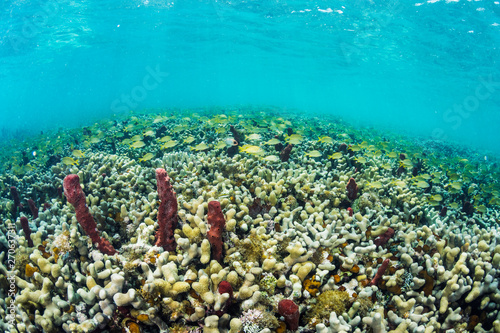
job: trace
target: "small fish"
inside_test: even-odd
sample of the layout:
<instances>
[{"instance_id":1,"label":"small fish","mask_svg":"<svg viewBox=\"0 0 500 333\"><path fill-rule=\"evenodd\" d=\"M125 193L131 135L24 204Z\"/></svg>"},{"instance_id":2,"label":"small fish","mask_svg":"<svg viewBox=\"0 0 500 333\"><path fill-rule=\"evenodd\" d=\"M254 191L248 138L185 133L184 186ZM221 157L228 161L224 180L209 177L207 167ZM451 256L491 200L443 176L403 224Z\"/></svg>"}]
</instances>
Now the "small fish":
<instances>
[{"instance_id":1,"label":"small fish","mask_svg":"<svg viewBox=\"0 0 500 333\"><path fill-rule=\"evenodd\" d=\"M163 138L158 139L159 142L164 142L162 143L170 141L172 138L173 137L166 135L168 136L161 137Z\"/></svg>"},{"instance_id":2,"label":"small fish","mask_svg":"<svg viewBox=\"0 0 500 333\"><path fill-rule=\"evenodd\" d=\"M320 136L322 137L318 137L318 142L322 143L326 143L330 144L333 143L333 139L331 137L327 136Z\"/></svg>"},{"instance_id":3,"label":"small fish","mask_svg":"<svg viewBox=\"0 0 500 333\"><path fill-rule=\"evenodd\" d=\"M100 142L100 139L96 137L92 137L90 140L90 144L91 143L95 144Z\"/></svg>"},{"instance_id":4,"label":"small fish","mask_svg":"<svg viewBox=\"0 0 500 333\"><path fill-rule=\"evenodd\" d=\"M492 205L500 205L500 198L496 197L494 197L490 199L489 204Z\"/></svg>"},{"instance_id":5,"label":"small fish","mask_svg":"<svg viewBox=\"0 0 500 333\"><path fill-rule=\"evenodd\" d=\"M219 127L214 131L218 134L221 134L227 131L226 130L224 127Z\"/></svg>"},{"instance_id":6,"label":"small fish","mask_svg":"<svg viewBox=\"0 0 500 333\"><path fill-rule=\"evenodd\" d=\"M83 152L80 150L73 150L72 152L73 156L75 156L77 158L83 158L85 156Z\"/></svg>"},{"instance_id":7,"label":"small fish","mask_svg":"<svg viewBox=\"0 0 500 333\"><path fill-rule=\"evenodd\" d=\"M134 142L139 141L142 139L142 135L136 135L130 138L130 140Z\"/></svg>"},{"instance_id":8,"label":"small fish","mask_svg":"<svg viewBox=\"0 0 500 333\"><path fill-rule=\"evenodd\" d=\"M341 158L343 156L342 153L343 152L336 152L328 156L328 160L329 159L335 160Z\"/></svg>"},{"instance_id":9,"label":"small fish","mask_svg":"<svg viewBox=\"0 0 500 333\"><path fill-rule=\"evenodd\" d=\"M462 182L454 182L450 184L451 187L456 190L461 190L462 186Z\"/></svg>"},{"instance_id":10,"label":"small fish","mask_svg":"<svg viewBox=\"0 0 500 333\"><path fill-rule=\"evenodd\" d=\"M174 133L177 133L185 130L187 126L184 124L182 125L178 125L172 129L173 134Z\"/></svg>"},{"instance_id":11,"label":"small fish","mask_svg":"<svg viewBox=\"0 0 500 333\"><path fill-rule=\"evenodd\" d=\"M429 198L429 200L433 201L437 201L438 202L443 200L442 196L439 194L434 194L436 195L431 195Z\"/></svg>"},{"instance_id":12,"label":"small fish","mask_svg":"<svg viewBox=\"0 0 500 333\"><path fill-rule=\"evenodd\" d=\"M314 151L310 151L306 153L305 152L305 156L316 158L316 157L320 157L323 155L317 150L312 150Z\"/></svg>"},{"instance_id":13,"label":"small fish","mask_svg":"<svg viewBox=\"0 0 500 333\"><path fill-rule=\"evenodd\" d=\"M358 163L365 164L367 161L365 157L361 156L357 157L355 159Z\"/></svg>"},{"instance_id":14,"label":"small fish","mask_svg":"<svg viewBox=\"0 0 500 333\"><path fill-rule=\"evenodd\" d=\"M147 161L153 158L155 156L152 153L149 153L145 154L141 159L140 157L139 162L142 162Z\"/></svg>"},{"instance_id":15,"label":"small fish","mask_svg":"<svg viewBox=\"0 0 500 333\"><path fill-rule=\"evenodd\" d=\"M226 147L226 143L223 141L219 141L214 148L215 149L222 149Z\"/></svg>"},{"instance_id":16,"label":"small fish","mask_svg":"<svg viewBox=\"0 0 500 333\"><path fill-rule=\"evenodd\" d=\"M146 131L143 135L146 136L153 136L156 134L151 130Z\"/></svg>"},{"instance_id":17,"label":"small fish","mask_svg":"<svg viewBox=\"0 0 500 333\"><path fill-rule=\"evenodd\" d=\"M416 182L412 185L419 187L420 188L426 188L430 186L428 183L422 180Z\"/></svg>"},{"instance_id":18,"label":"small fish","mask_svg":"<svg viewBox=\"0 0 500 333\"><path fill-rule=\"evenodd\" d=\"M225 145L229 147L238 145L238 142L233 138L228 138L223 141L222 141Z\"/></svg>"},{"instance_id":19,"label":"small fish","mask_svg":"<svg viewBox=\"0 0 500 333\"><path fill-rule=\"evenodd\" d=\"M354 152L357 152L361 150L361 147L358 145L350 145L348 149Z\"/></svg>"},{"instance_id":20,"label":"small fish","mask_svg":"<svg viewBox=\"0 0 500 333\"><path fill-rule=\"evenodd\" d=\"M397 153L392 151L393 152L389 152L387 155L387 157L392 158L397 158L398 156L398 154Z\"/></svg>"},{"instance_id":21,"label":"small fish","mask_svg":"<svg viewBox=\"0 0 500 333\"><path fill-rule=\"evenodd\" d=\"M153 122L154 124L165 121L166 119L166 117L161 116L157 116L154 120Z\"/></svg>"},{"instance_id":22,"label":"small fish","mask_svg":"<svg viewBox=\"0 0 500 333\"><path fill-rule=\"evenodd\" d=\"M374 182L368 182L368 184L371 188L372 187L379 189L383 187L383 185L380 181L376 181Z\"/></svg>"},{"instance_id":23,"label":"small fish","mask_svg":"<svg viewBox=\"0 0 500 333\"><path fill-rule=\"evenodd\" d=\"M183 142L189 144L193 142L194 140L195 142L195 138L192 136L187 137L186 140L185 138Z\"/></svg>"},{"instance_id":24,"label":"small fish","mask_svg":"<svg viewBox=\"0 0 500 333\"><path fill-rule=\"evenodd\" d=\"M285 136L285 141L286 141L291 144L299 144L303 141L304 137L302 135L298 134L293 134L289 136Z\"/></svg>"},{"instance_id":25,"label":"small fish","mask_svg":"<svg viewBox=\"0 0 500 333\"><path fill-rule=\"evenodd\" d=\"M135 149L144 147L145 145L146 144L142 141L138 141L134 142L134 143L130 145L130 147Z\"/></svg>"},{"instance_id":26,"label":"small fish","mask_svg":"<svg viewBox=\"0 0 500 333\"><path fill-rule=\"evenodd\" d=\"M268 141L263 144L267 145L275 145L280 143L280 140L276 138L273 138Z\"/></svg>"},{"instance_id":27,"label":"small fish","mask_svg":"<svg viewBox=\"0 0 500 333\"><path fill-rule=\"evenodd\" d=\"M178 141L174 140L172 140L165 142L161 147L161 149L165 149L175 147L177 145Z\"/></svg>"},{"instance_id":28,"label":"small fish","mask_svg":"<svg viewBox=\"0 0 500 333\"><path fill-rule=\"evenodd\" d=\"M263 160L269 162L278 162L280 160L278 156L274 155L269 155L265 157L264 156Z\"/></svg>"},{"instance_id":29,"label":"small fish","mask_svg":"<svg viewBox=\"0 0 500 333\"><path fill-rule=\"evenodd\" d=\"M381 165L381 168L385 170L389 170L391 169L391 165L389 163L385 163Z\"/></svg>"},{"instance_id":30,"label":"small fish","mask_svg":"<svg viewBox=\"0 0 500 333\"><path fill-rule=\"evenodd\" d=\"M441 178L442 174L442 172L435 171L433 172L432 172L431 176L438 179Z\"/></svg>"},{"instance_id":31,"label":"small fish","mask_svg":"<svg viewBox=\"0 0 500 333\"><path fill-rule=\"evenodd\" d=\"M208 145L202 142L202 143L199 144L194 147L190 147L191 150L200 151L206 150L210 147Z\"/></svg>"},{"instance_id":32,"label":"small fish","mask_svg":"<svg viewBox=\"0 0 500 333\"><path fill-rule=\"evenodd\" d=\"M259 134L253 133L255 134L251 134L244 137L248 140L255 141L261 140L262 136Z\"/></svg>"},{"instance_id":33,"label":"small fish","mask_svg":"<svg viewBox=\"0 0 500 333\"><path fill-rule=\"evenodd\" d=\"M256 155L263 154L264 152L264 150L258 146L250 145L245 145L241 147L239 147L240 152L245 152L249 154Z\"/></svg>"},{"instance_id":34,"label":"small fish","mask_svg":"<svg viewBox=\"0 0 500 333\"><path fill-rule=\"evenodd\" d=\"M394 184L398 186L403 188L408 186L407 185L405 181L401 180L396 180L398 181L393 181L393 185Z\"/></svg>"},{"instance_id":35,"label":"small fish","mask_svg":"<svg viewBox=\"0 0 500 333\"><path fill-rule=\"evenodd\" d=\"M487 209L485 205L481 205L477 207L476 206L476 210L481 213L485 213Z\"/></svg>"},{"instance_id":36,"label":"small fish","mask_svg":"<svg viewBox=\"0 0 500 333\"><path fill-rule=\"evenodd\" d=\"M400 166L402 166L406 168L411 168L413 167L413 163L409 159L405 159L405 160L400 161Z\"/></svg>"},{"instance_id":37,"label":"small fish","mask_svg":"<svg viewBox=\"0 0 500 333\"><path fill-rule=\"evenodd\" d=\"M128 139L124 139L121 143L125 145L130 145L132 142L132 140L131 140L127 138Z\"/></svg>"},{"instance_id":38,"label":"small fish","mask_svg":"<svg viewBox=\"0 0 500 333\"><path fill-rule=\"evenodd\" d=\"M459 208L459 204L456 202L454 202L450 204L450 208L454 209L458 209Z\"/></svg>"},{"instance_id":39,"label":"small fish","mask_svg":"<svg viewBox=\"0 0 500 333\"><path fill-rule=\"evenodd\" d=\"M62 159L62 163L66 165L76 165L74 164L78 165L78 162L72 158L70 157L63 157Z\"/></svg>"}]
</instances>

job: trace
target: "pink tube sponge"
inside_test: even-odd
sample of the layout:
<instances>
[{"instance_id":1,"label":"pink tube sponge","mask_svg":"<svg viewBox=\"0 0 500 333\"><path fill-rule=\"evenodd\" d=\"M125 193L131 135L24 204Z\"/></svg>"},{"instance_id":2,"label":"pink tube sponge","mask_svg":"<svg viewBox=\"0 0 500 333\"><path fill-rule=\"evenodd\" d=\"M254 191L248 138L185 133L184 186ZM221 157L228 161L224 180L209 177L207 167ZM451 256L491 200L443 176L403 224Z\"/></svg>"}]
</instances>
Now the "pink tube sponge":
<instances>
[{"instance_id":1,"label":"pink tube sponge","mask_svg":"<svg viewBox=\"0 0 500 333\"><path fill-rule=\"evenodd\" d=\"M292 300L286 299L282 299L278 304L278 313L284 317L287 328L291 330L297 330L299 325L299 318L300 314L299 312L299 308Z\"/></svg>"},{"instance_id":2,"label":"pink tube sponge","mask_svg":"<svg viewBox=\"0 0 500 333\"><path fill-rule=\"evenodd\" d=\"M159 168L156 171L157 189L160 202L158 209L157 219L159 224L159 228L156 233L156 245L162 247L167 251L175 251L177 245L174 236L174 232L177 225L177 218L178 207L176 195L170 182L170 179L165 169Z\"/></svg>"},{"instance_id":3,"label":"pink tube sponge","mask_svg":"<svg viewBox=\"0 0 500 333\"><path fill-rule=\"evenodd\" d=\"M97 248L103 253L110 255L114 254L117 252L108 240L100 237L95 221L90 213L86 203L86 197L80 185L79 178L75 173L70 175L66 176L63 182L64 193L69 203L73 205L76 214L76 218L86 233L91 239L93 244L97 244Z\"/></svg>"},{"instance_id":4,"label":"pink tube sponge","mask_svg":"<svg viewBox=\"0 0 500 333\"><path fill-rule=\"evenodd\" d=\"M208 209L207 220L211 227L207 234L208 239L211 245L213 259L217 260L220 264L222 262L223 242L222 237L222 233L225 227L225 219L221 209L220 203L217 201L212 201L208 203Z\"/></svg>"}]
</instances>

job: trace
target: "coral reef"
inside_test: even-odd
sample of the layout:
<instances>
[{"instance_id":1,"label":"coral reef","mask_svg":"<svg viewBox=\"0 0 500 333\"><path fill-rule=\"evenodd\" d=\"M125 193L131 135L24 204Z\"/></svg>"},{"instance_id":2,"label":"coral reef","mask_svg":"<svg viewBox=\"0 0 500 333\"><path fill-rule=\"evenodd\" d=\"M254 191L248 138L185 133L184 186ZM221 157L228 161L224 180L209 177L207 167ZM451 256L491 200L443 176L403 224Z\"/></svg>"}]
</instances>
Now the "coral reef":
<instances>
[{"instance_id":1,"label":"coral reef","mask_svg":"<svg viewBox=\"0 0 500 333\"><path fill-rule=\"evenodd\" d=\"M119 116L81 129L61 130L0 151L14 155L36 145L39 149L29 165L19 165L20 158L5 159L0 180L0 329L11 332L213 332L319 332L496 332L500 330L500 298L497 293L500 275L499 172L491 156L489 161L472 151L434 145L349 126L339 120L313 119L275 109L237 110L180 110ZM283 163L277 153L293 144L293 151Z\"/></svg>"}]
</instances>

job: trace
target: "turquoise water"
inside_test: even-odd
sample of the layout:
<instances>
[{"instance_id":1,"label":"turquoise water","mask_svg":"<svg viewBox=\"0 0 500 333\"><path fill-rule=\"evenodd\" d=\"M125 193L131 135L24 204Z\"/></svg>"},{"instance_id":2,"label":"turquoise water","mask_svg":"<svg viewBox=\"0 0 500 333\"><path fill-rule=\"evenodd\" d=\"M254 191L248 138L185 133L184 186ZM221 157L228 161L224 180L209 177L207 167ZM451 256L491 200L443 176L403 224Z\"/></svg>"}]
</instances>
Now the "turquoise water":
<instances>
[{"instance_id":1,"label":"turquoise water","mask_svg":"<svg viewBox=\"0 0 500 333\"><path fill-rule=\"evenodd\" d=\"M454 141L500 153L500 65L500 5L498 1L430 1L426 2L310 1L82 1L49 0L3 2L0 6L0 126L2 138L21 137L52 128L78 126L103 117L146 108L248 105L273 105L316 115L326 113L338 115L351 122L385 128L425 138Z\"/></svg>"}]
</instances>

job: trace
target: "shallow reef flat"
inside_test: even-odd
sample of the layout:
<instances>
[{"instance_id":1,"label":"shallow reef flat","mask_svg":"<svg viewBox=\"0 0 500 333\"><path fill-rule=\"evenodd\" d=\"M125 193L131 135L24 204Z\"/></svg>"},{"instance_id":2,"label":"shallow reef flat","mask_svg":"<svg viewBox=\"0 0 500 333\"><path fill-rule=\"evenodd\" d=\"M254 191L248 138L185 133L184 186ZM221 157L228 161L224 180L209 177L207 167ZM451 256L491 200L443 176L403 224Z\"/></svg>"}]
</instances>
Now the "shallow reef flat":
<instances>
[{"instance_id":1,"label":"shallow reef flat","mask_svg":"<svg viewBox=\"0 0 500 333\"><path fill-rule=\"evenodd\" d=\"M0 329L5 332L319 332L500 332L500 290L499 169L495 159L467 148L355 127L329 116L310 117L272 107L186 110L168 109L123 115L77 129L63 129L3 146L0 182Z\"/></svg>"}]
</instances>

